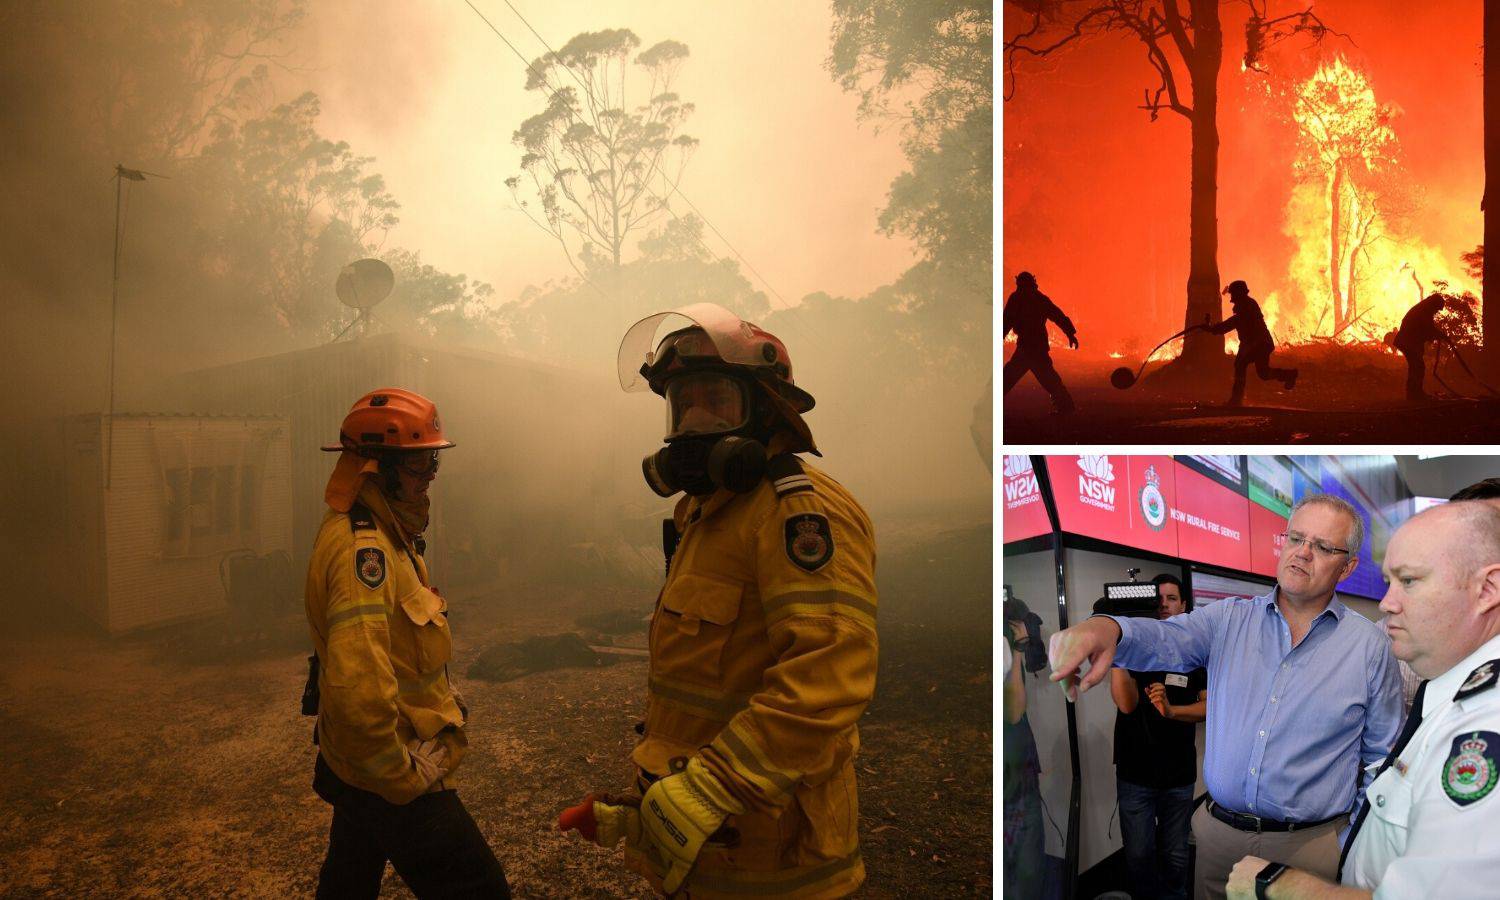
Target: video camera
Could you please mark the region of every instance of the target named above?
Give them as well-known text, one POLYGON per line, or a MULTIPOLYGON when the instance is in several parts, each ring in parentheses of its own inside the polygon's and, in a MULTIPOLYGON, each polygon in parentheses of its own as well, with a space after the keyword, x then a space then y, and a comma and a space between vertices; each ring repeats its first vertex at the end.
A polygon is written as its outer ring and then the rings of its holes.
POLYGON ((1002 613, 1006 623, 1003 634, 1015 651, 1024 653, 1024 667, 1026 671, 1034 673, 1047 667, 1046 649, 1042 641, 1041 630, 1042 621, 1038 615, 1030 610, 1026 603, 1015 596, 1010 585, 1004 584, 1003 589, 1004 601, 1002 607, 1002 613), (1021 623, 1028 637, 1023 647, 1018 645, 1009 626, 1010 621, 1021 623))
POLYGON ((1127 574, 1128 581, 1107 583, 1103 585, 1106 594, 1095 605, 1093 612, 1116 616, 1158 619, 1161 604, 1160 585, 1154 582, 1137 582, 1136 577, 1140 572, 1140 568, 1128 568, 1127 574))

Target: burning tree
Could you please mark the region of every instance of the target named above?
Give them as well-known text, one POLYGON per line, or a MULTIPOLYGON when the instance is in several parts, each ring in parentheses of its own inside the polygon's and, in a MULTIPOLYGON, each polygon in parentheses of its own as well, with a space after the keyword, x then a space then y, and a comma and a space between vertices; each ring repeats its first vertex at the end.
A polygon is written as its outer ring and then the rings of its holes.
POLYGON ((1322 67, 1297 88, 1292 115, 1301 143, 1295 166, 1299 173, 1317 183, 1325 194, 1327 248, 1325 272, 1335 338, 1347 330, 1361 315, 1359 292, 1371 245, 1397 228, 1411 208, 1411 192, 1398 160, 1399 143, 1391 126, 1392 108, 1379 103, 1365 75, 1338 58, 1322 67))
MULTIPOLYGON (((1057 0, 1009 0, 1028 15, 1029 25, 1005 42, 1007 101, 1015 95, 1018 58, 1050 56, 1090 36, 1118 34, 1143 43, 1158 84, 1145 89, 1141 107, 1155 120, 1164 109, 1188 119, 1191 129, 1190 261, 1184 326, 1200 325, 1207 315, 1216 318, 1221 308, 1219 272, 1217 266, 1217 81, 1224 49, 1218 0, 1057 0)), ((1246 69, 1259 69, 1261 54, 1284 39, 1301 32, 1319 40, 1330 31, 1310 8, 1273 18, 1269 13, 1269 0, 1241 0, 1250 13, 1246 24, 1247 46, 1244 62, 1246 69)), ((1183 359, 1195 360, 1223 352, 1223 337, 1198 330, 1185 338, 1183 359)))

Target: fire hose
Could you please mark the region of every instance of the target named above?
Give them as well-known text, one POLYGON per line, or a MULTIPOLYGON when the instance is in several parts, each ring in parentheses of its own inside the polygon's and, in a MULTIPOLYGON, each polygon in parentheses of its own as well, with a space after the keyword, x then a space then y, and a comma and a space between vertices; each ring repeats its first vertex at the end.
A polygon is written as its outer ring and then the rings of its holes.
POLYGON ((1110 382, 1115 388, 1123 390, 1127 389, 1134 385, 1139 379, 1150 359, 1156 352, 1178 338, 1183 337, 1190 332, 1206 328, 1206 325, 1194 325, 1174 334, 1154 347, 1146 356, 1139 367, 1133 374, 1128 367, 1123 366, 1114 370, 1110 376, 1110 382))
POLYGON ((1457 397, 1464 399, 1478 399, 1462 394, 1451 387, 1439 374, 1439 368, 1443 346, 1447 346, 1454 358, 1473 381, 1478 384, 1493 396, 1500 397, 1500 392, 1478 377, 1467 364, 1455 344, 1450 340, 1444 338, 1439 341, 1433 360, 1432 375, 1445 390, 1457 397))

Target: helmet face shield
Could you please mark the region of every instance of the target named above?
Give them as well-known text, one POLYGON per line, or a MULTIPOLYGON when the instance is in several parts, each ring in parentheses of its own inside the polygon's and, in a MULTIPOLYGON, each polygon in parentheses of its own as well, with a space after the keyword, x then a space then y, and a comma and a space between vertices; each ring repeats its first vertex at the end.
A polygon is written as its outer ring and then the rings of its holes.
POLYGON ((767 367, 777 358, 774 354, 768 358, 765 341, 757 338, 755 328, 724 308, 712 303, 696 303, 673 311, 654 314, 639 321, 629 329, 622 340, 617 359, 617 370, 621 386, 627 392, 645 391, 651 387, 640 369, 657 365, 668 351, 683 354, 683 358, 714 359, 733 365, 767 367), (684 342, 676 339, 681 336, 677 331, 668 335, 658 346, 656 336, 663 322, 670 319, 675 330, 696 326, 700 331, 696 340, 684 342))
POLYGON ((741 380, 721 372, 697 371, 682 374, 671 379, 666 386, 665 393, 668 407, 666 440, 689 436, 728 433, 743 426, 749 420, 750 402, 747 387, 741 380))

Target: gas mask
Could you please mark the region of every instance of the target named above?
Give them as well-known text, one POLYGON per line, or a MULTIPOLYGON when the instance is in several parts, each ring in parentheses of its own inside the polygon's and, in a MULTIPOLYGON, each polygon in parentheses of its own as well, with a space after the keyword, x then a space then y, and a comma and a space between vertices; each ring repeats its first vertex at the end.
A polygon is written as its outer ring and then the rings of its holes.
POLYGON ((666 386, 664 394, 668 402, 667 445, 644 458, 642 465, 644 478, 655 493, 666 498, 680 491, 702 497, 722 488, 741 494, 755 488, 765 476, 769 430, 758 395, 744 380, 724 372, 699 369, 674 377, 666 386))

